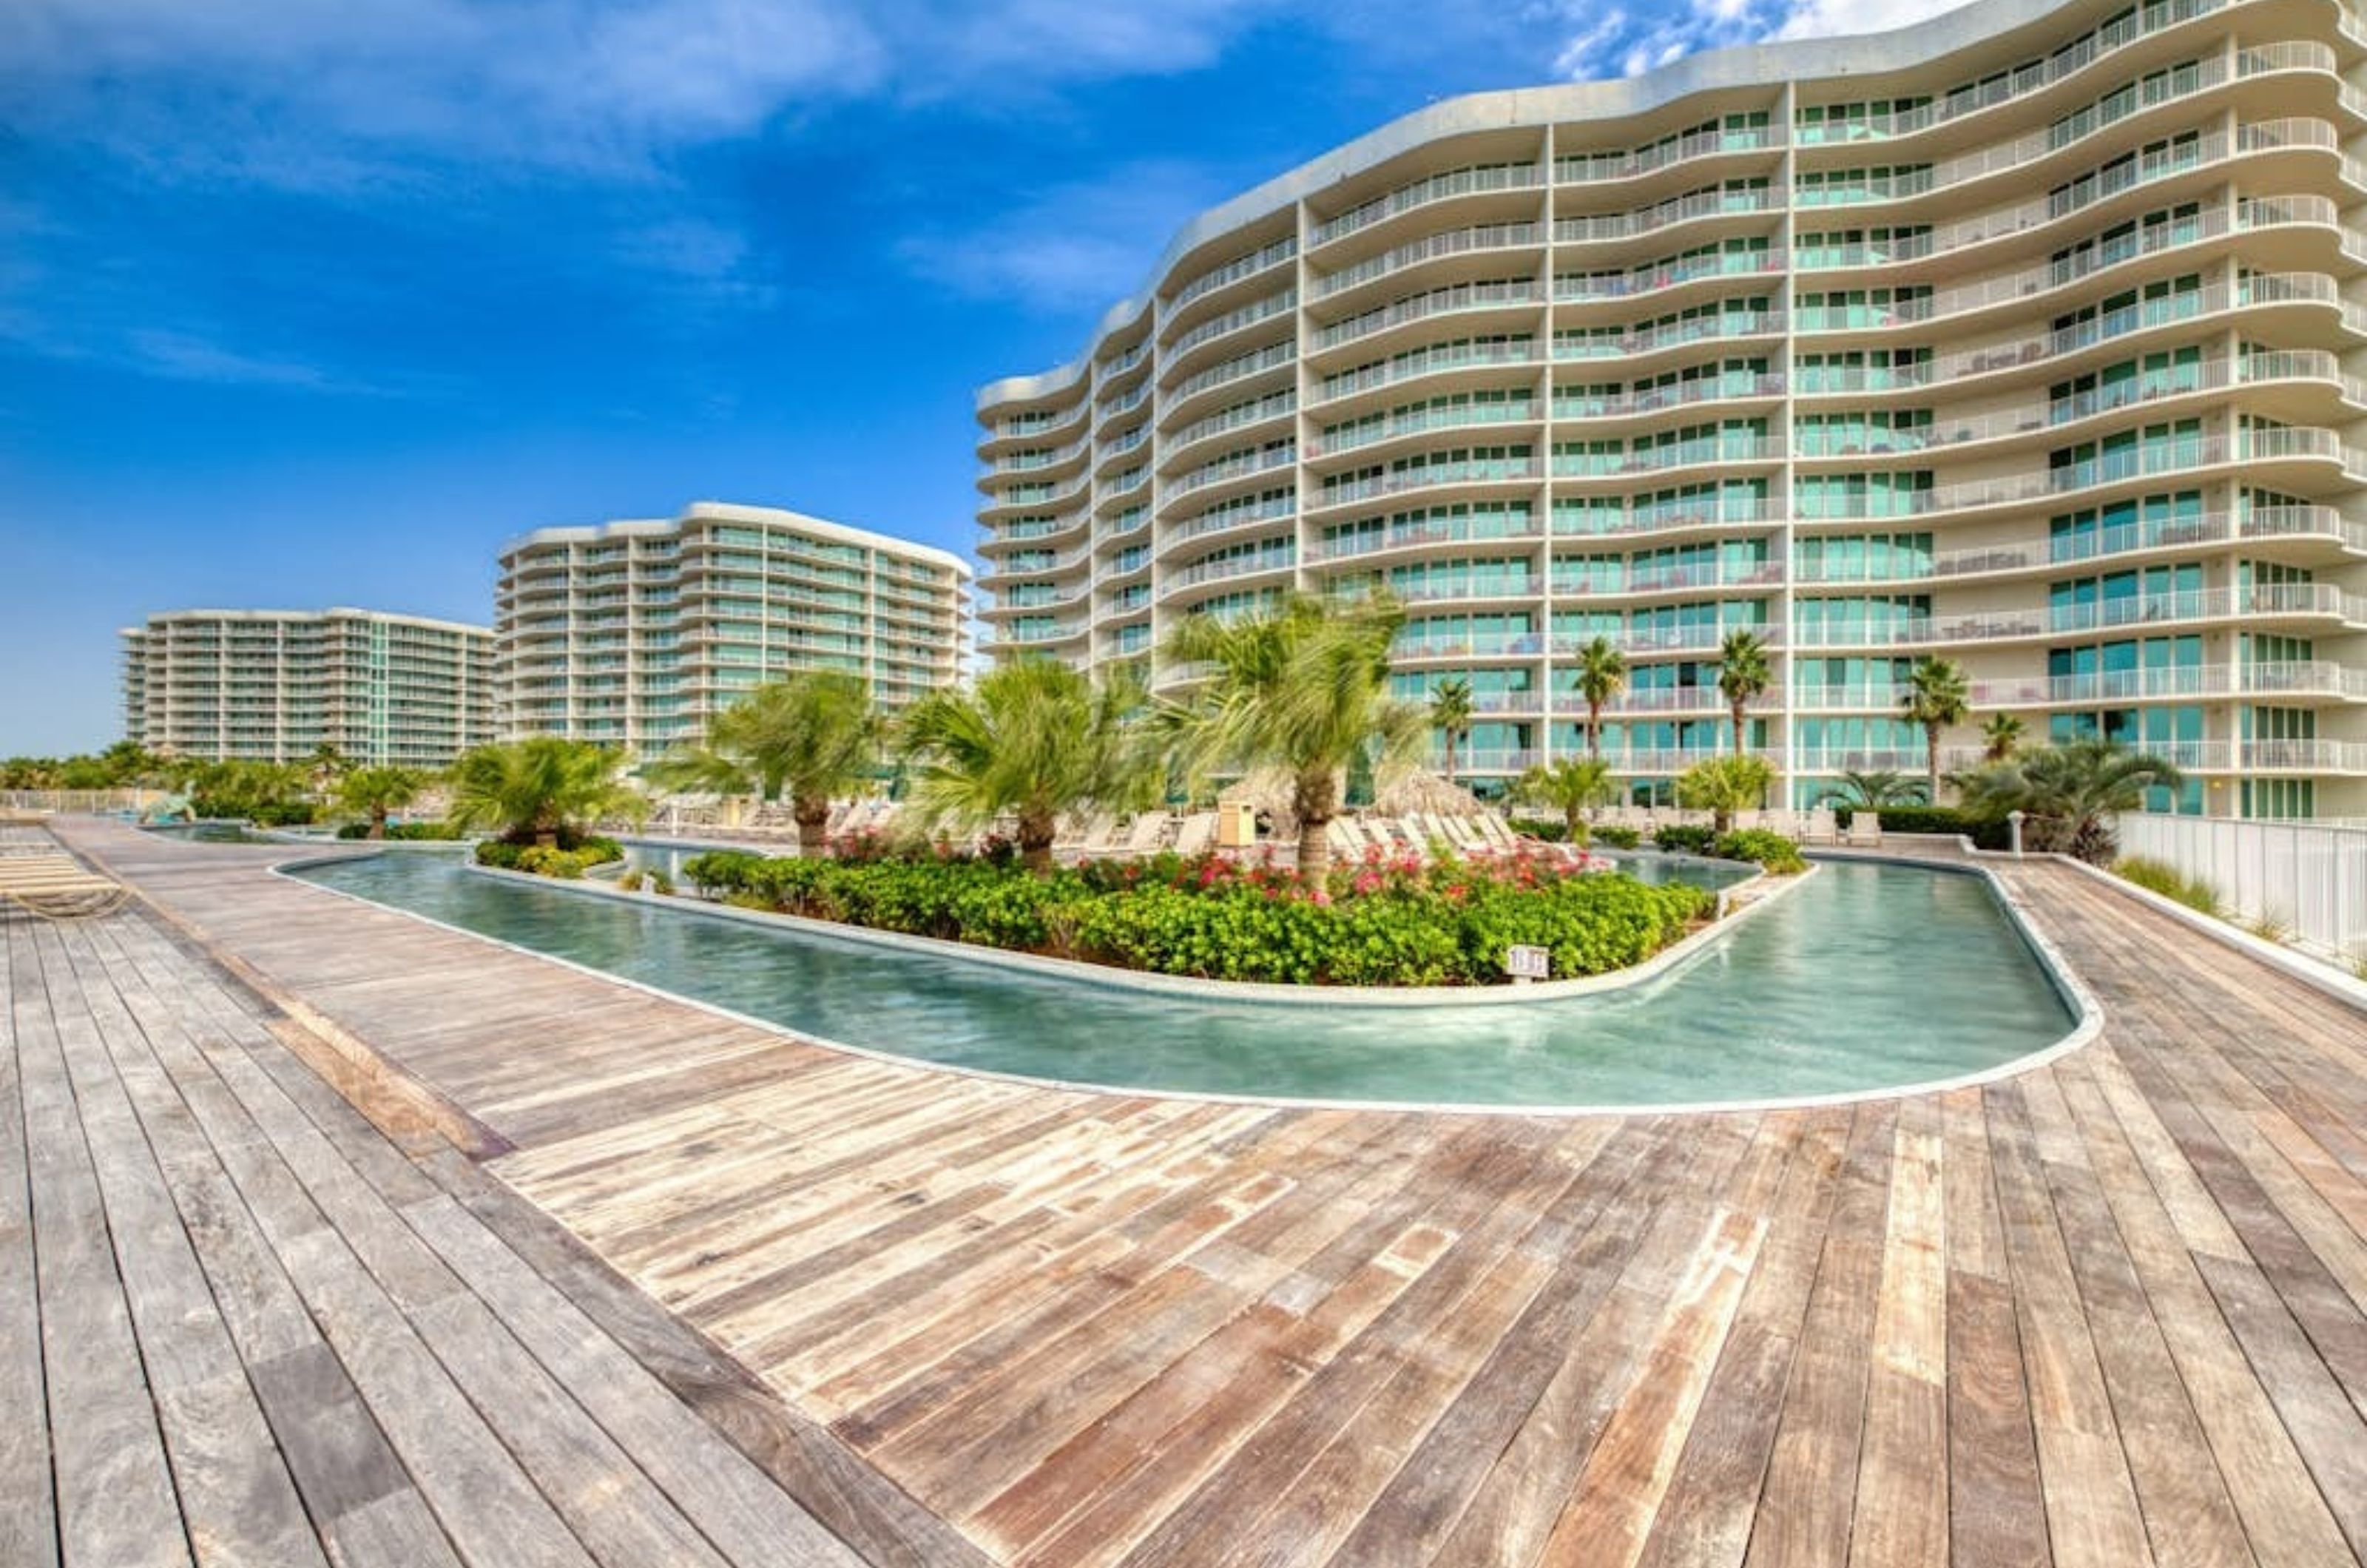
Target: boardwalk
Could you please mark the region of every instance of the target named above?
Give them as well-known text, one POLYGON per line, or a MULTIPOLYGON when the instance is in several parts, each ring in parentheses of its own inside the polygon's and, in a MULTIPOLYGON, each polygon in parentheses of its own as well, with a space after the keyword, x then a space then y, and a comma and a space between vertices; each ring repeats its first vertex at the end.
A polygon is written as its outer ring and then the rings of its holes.
MULTIPOLYGON (((1036 1090, 850 1059, 253 872, 261 853, 169 844, 83 823, 66 831, 295 1013, 297 1041, 403 1142, 362 1128, 284 1051, 241 1047, 343 1151, 431 1258, 364 1251, 393 1232, 335 1208, 357 1186, 290 1160, 334 1232, 449 1379, 495 1375, 406 1297, 405 1258, 468 1281, 469 1322, 513 1323, 463 1246, 418 1215, 491 1215, 549 1312, 596 1303, 613 1346, 675 1394, 688 1382, 627 1346, 676 1330, 575 1251, 576 1238, 763 1380, 725 1404, 763 1414, 769 1479, 861 1550, 1028 1563, 2346 1563, 2367 1549, 2367 1041, 2359 1017, 2058 867, 2016 869, 2020 890, 2108 1010, 2102 1038, 2060 1062, 1981 1089, 1836 1109, 1691 1117, 1477 1118, 1277 1110, 1036 1090)), ((662 1532, 690 1509, 657 1473, 671 1439, 590 1409, 587 1378, 547 1362, 538 1402, 467 1394, 480 1444, 601 1561, 708 1561, 645 1532, 629 1551, 567 1512, 569 1496, 608 1529, 662 1532), (593 1504, 568 1491, 560 1460, 598 1468, 544 1421, 592 1438, 625 1483, 593 1504)), ((214 986, 213 1012, 256 1009, 132 916, 80 937, 10 931, 16 1009, 59 986, 49 953, 138 1018, 186 1014, 183 987, 214 986)), ((179 1211, 114 1226, 115 1293, 133 1309, 87 1360, 130 1409, 152 1333, 139 1308, 145 1250, 207 1252, 168 1166, 179 1211)), ((111 1005, 70 1026, 17 1042, 29 1129, 74 1087, 94 1162, 139 1134, 80 1091, 72 1058, 127 1032, 111 1005)), ((0 1401, 13 1410, 28 1364, 21 1299, 0 1308, 0 1401)), ((451 1455, 402 1449, 397 1475, 440 1521, 451 1455)), ((15 1433, 0 1478, 10 1517, 46 1478, 15 1433)), ((350 1370, 337 1301, 298 1285, 298 1308, 350 1370)), ((173 1498, 198 1536, 186 1484, 122 1528, 163 1534, 173 1498)), ((60 1476, 90 1461, 90 1435, 52 1433, 60 1476)), ((40 1189, 58 1178, 34 1148, 33 1235, 50 1235, 40 1189)), ((105 1173, 59 1201, 116 1204, 105 1173)), ((26 1154, 0 1144, 0 1183, 22 1178, 26 1154)), ((144 1417, 175 1451, 161 1389, 144 1417)), ((106 1283, 101 1247, 68 1264, 106 1283)))

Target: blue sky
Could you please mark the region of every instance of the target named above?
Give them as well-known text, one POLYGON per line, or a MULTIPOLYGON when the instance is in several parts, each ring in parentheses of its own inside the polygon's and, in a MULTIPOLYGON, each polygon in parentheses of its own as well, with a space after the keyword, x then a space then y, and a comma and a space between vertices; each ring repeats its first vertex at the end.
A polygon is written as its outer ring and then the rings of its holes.
POLYGON ((968 552, 974 538, 973 388, 1071 358, 1104 307, 1138 288, 1173 230, 1199 210, 1437 96, 1566 78, 1629 73, 1716 43, 1893 27, 1947 7, 1934 0, 0 0, 0 755, 97 748, 121 733, 116 628, 158 610, 195 606, 367 607, 487 621, 497 544, 530 527, 670 513, 695 498, 787 506, 968 552))

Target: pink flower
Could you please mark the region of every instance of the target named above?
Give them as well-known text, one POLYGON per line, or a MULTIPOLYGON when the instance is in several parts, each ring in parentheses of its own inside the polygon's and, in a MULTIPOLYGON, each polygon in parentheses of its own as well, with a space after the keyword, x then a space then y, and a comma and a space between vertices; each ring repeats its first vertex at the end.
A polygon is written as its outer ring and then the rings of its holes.
POLYGON ((1319 906, 1330 906, 1332 901, 1330 892, 1325 888, 1318 887, 1311 894, 1311 901, 1319 906))

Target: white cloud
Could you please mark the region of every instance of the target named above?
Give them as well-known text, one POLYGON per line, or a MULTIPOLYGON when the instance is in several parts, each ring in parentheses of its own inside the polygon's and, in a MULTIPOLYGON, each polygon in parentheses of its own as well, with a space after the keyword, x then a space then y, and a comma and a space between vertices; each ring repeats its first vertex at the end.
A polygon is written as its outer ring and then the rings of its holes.
POLYGON ((1969 0, 1798 0, 1773 36, 1785 39, 1818 38, 1888 30, 1908 26, 1963 7, 1969 0))
POLYGON ((1151 160, 1124 164, 1095 179, 1048 186, 1030 201, 981 228, 955 231, 930 230, 908 237, 898 248, 898 256, 913 274, 967 298, 1014 301, 1048 313, 1102 309, 1143 286, 1161 247, 1181 225, 1229 192, 1214 172, 1186 164, 1151 160))
POLYGON ((408 154, 627 173, 674 149, 748 135, 780 115, 873 96, 1002 98, 1059 82, 1188 70, 1210 62, 1237 31, 1280 0, 1181 0, 1155 8, 1086 0, 7 0, 0 5, 0 85, 23 123, 77 130, 164 169, 310 188, 359 186, 408 154))

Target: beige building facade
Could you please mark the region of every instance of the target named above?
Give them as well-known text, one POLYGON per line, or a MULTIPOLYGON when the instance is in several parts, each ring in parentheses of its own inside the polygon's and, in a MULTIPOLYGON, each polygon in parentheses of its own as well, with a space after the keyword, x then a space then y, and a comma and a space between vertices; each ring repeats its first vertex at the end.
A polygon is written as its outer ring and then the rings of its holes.
POLYGON ((303 761, 327 745, 356 764, 438 769, 465 750, 493 739, 493 636, 488 627, 350 608, 321 611, 192 610, 159 615, 123 631, 126 735, 154 751, 206 761, 303 761))
POLYGON ((1462 770, 1491 781, 1586 746, 1574 656, 1599 635, 1625 651, 1632 681, 1604 718, 1603 752, 1645 794, 1727 742, 1715 660, 1722 636, 1747 626, 1775 651, 1776 687, 1751 706, 1750 736, 1806 804, 1848 769, 1923 769, 1924 737, 1898 716, 1905 671, 1922 654, 1955 660, 1973 680, 1974 717, 1943 738, 1942 766, 1975 761, 1990 715, 2018 715, 2032 739, 2106 734, 2170 757, 2193 775, 2169 807, 2264 818, 2367 818, 2367 25, 2336 0, 2182 0, 2145 6, 1994 0, 1890 34, 1716 51, 1637 78, 1478 96, 1434 105, 1205 214, 1176 237, 1144 293, 1112 309, 1077 362, 980 390, 984 613, 991 651, 1042 650, 1083 666, 1149 654, 1180 616, 1250 611, 1285 590, 1391 589, 1409 609, 1393 679, 1410 698, 1465 678, 1480 711, 1462 770))
POLYGON ((500 725, 505 739, 542 732, 623 746, 646 756, 699 738, 708 718, 758 684, 801 669, 840 669, 864 676, 883 705, 895 709, 960 679, 967 645, 970 568, 959 557, 924 546, 778 509, 698 502, 675 518, 541 529, 512 541, 502 552, 495 609, 500 725))

